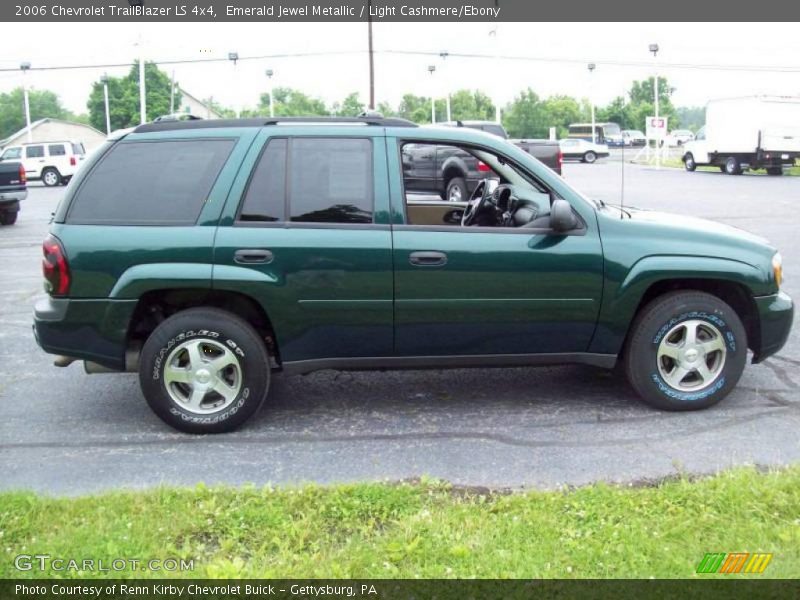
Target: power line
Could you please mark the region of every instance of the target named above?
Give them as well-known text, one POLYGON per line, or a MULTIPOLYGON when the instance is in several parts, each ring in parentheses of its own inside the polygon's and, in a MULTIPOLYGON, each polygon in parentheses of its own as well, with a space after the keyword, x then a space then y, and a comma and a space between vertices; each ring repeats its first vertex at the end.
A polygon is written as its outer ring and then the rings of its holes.
MULTIPOLYGON (((449 52, 447 56, 468 59, 481 59, 571 64, 585 65, 590 62, 600 65, 645 68, 652 68, 652 61, 612 60, 544 56, 500 55, 476 53, 449 52)), ((742 65, 738 64, 659 62, 659 68, 727 71, 744 72, 800 73, 800 66, 760 65, 742 65)), ((238 61, 265 60, 287 58, 301 58, 365 54, 364 50, 282 53, 253 56, 239 56, 238 61)), ((44 71, 121 68, 130 67, 134 62, 120 63, 82 64, 72 65, 32 66, 29 71, 44 71)), ((228 57, 210 58, 157 60, 149 61, 161 66, 229 62, 228 57)), ((441 53, 432 51, 390 50, 374 50, 376 54, 418 56, 438 58, 441 53)), ((2 67, 0 73, 17 72, 20 67, 2 67)))

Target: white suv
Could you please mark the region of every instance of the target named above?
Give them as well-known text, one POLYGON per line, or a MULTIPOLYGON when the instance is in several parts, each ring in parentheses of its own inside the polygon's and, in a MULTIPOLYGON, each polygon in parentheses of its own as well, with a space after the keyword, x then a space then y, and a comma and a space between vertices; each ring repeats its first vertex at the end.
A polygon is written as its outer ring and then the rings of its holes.
POLYGON ((82 143, 71 141, 54 141, 18 145, 6 147, 0 157, 1 161, 14 161, 22 163, 26 172, 28 180, 41 180, 47 186, 66 185, 84 160, 86 153, 82 143))

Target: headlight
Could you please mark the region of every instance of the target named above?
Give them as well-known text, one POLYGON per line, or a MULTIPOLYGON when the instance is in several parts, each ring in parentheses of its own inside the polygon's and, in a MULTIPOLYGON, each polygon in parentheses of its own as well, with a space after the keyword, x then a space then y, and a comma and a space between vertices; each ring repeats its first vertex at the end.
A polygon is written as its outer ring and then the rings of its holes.
POLYGON ((774 277, 777 286, 780 287, 783 279, 782 268, 782 257, 780 253, 776 253, 772 259, 772 265, 774 277))

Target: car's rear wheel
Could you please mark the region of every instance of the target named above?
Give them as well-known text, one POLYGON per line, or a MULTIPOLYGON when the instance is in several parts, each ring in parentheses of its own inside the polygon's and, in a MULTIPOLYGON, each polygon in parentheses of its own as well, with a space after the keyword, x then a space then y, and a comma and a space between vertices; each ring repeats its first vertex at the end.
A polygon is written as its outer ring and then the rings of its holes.
POLYGON ((448 183, 446 189, 446 200, 452 202, 466 202, 469 198, 466 183, 464 179, 460 177, 453 177, 448 183))
POLYGON ((735 386, 743 371, 746 359, 747 343, 746 333, 739 317, 729 305, 713 295, 692 291, 678 291, 663 296, 653 301, 643 309, 634 322, 625 353, 624 364, 627 376, 632 386, 646 403, 661 409, 680 411, 706 408, 722 400, 735 386))
POLYGON ((739 161, 736 157, 728 157, 725 162, 724 167, 725 173, 731 175, 738 175, 742 174, 742 170, 741 165, 739 161))
POLYGON ((17 220, 18 211, 4 211, 0 213, 0 224, 5 225, 13 225, 17 220))
POLYGON ((693 172, 695 171, 697 166, 693 156, 691 153, 687 153, 684 158, 684 164, 686 171, 693 172))
POLYGON ((53 168, 47 168, 43 170, 41 177, 44 184, 49 187, 53 187, 59 185, 61 182, 62 178, 60 174, 57 169, 53 168))
POLYGON ((590 164, 595 162, 597 160, 597 156, 595 152, 591 151, 589 151, 584 154, 583 158, 583 162, 588 163, 590 164))
POLYGON ((230 431, 240 426, 259 409, 266 397, 270 382, 270 363, 266 346, 254 329, 246 322, 233 314, 215 308, 197 308, 180 312, 160 323, 145 343, 141 354, 139 374, 141 388, 150 408, 165 422, 176 429, 191 433, 216 433, 230 431))

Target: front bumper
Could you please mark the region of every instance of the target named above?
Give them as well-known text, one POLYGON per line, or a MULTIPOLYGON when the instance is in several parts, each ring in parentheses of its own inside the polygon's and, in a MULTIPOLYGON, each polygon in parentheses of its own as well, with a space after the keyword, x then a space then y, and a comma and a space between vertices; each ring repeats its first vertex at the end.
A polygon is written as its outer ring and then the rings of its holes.
POLYGON ((45 352, 96 362, 111 369, 124 370, 128 330, 129 324, 137 303, 136 300, 93 300, 54 298, 48 296, 38 301, 35 305, 33 331, 37 342, 45 352))
POLYGON ((792 299, 783 292, 772 295, 755 298, 759 318, 760 340, 760 345, 754 352, 753 363, 758 363, 781 350, 788 338, 793 322, 794 308, 792 299))

